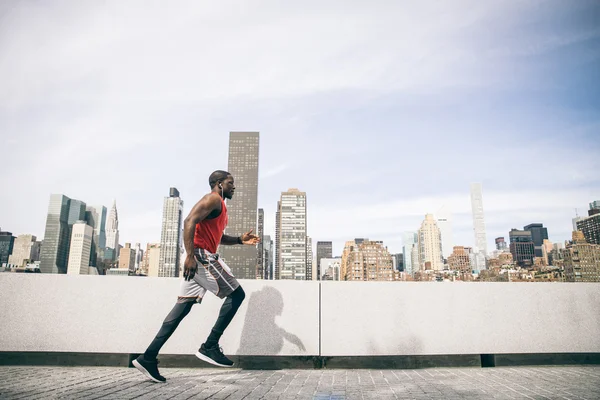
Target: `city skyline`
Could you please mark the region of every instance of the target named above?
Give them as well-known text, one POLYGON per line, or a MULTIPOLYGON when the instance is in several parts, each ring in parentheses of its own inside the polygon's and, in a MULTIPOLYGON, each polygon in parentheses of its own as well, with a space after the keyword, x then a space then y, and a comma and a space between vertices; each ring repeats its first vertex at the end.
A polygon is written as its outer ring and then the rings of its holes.
POLYGON ((575 208, 584 217, 589 202, 600 198, 599 162, 600 91, 598 85, 600 35, 593 19, 596 2, 529 4, 494 1, 453 4, 408 4, 333 2, 326 11, 310 1, 299 10, 293 5, 275 9, 266 4, 243 10, 233 19, 223 4, 180 4, 170 7, 168 20, 162 8, 124 5, 116 18, 108 4, 17 3, 1 18, 12 38, 0 42, 0 142, 7 165, 20 165, 5 176, 0 202, 2 228, 16 235, 31 234, 43 239, 49 194, 56 193, 109 206, 115 197, 119 203, 119 243, 159 243, 164 189, 177 186, 185 203, 183 214, 208 190, 207 177, 214 170, 227 168, 228 132, 239 129, 261 131, 258 207, 265 210, 265 234, 274 237, 276 199, 288 187, 299 187, 311 197, 307 221, 313 241, 333 241, 333 254, 341 254, 344 242, 358 236, 384 241, 392 253, 402 252, 402 232, 417 230, 424 216, 446 206, 452 210, 453 245, 474 246, 468 188, 471 182, 483 183, 487 247, 493 249, 493 239, 531 223, 543 223, 553 243, 570 239, 575 208), (155 30, 157 23, 170 33, 168 41, 155 30), (511 168, 516 165, 523 171, 536 171, 535 179, 511 168), (254 55, 242 66, 236 61, 247 53, 254 55), (198 24, 194 15, 209 19, 211 24, 198 24), (225 28, 235 19, 239 31, 225 28), (140 34, 154 46, 141 46, 140 34), (177 163, 163 162, 175 152, 177 163), (45 151, 32 153, 31 142, 45 151), (109 23, 116 28, 110 33, 103 28, 109 23), (297 34, 307 26, 313 27, 309 33, 297 34), (196 45, 203 51, 188 52, 196 45))

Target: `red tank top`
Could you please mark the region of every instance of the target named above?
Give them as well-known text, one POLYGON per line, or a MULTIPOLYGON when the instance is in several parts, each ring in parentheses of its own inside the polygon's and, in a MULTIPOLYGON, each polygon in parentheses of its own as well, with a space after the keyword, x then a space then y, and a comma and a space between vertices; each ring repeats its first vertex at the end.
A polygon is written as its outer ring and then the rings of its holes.
POLYGON ((224 201, 221 197, 221 208, 222 206, 221 214, 217 217, 213 219, 205 219, 196 225, 194 240, 194 244, 195 248, 201 248, 207 250, 212 253, 216 253, 222 237, 225 228, 228 222, 227 209, 224 201))

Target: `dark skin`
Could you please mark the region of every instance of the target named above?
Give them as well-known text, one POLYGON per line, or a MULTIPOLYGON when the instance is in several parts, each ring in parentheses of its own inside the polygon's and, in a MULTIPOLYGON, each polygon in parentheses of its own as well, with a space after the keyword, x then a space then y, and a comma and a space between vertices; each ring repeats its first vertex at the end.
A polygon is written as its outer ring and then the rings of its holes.
MULTIPOLYGON (((212 189, 210 193, 205 195, 201 200, 196 203, 184 221, 184 235, 183 239, 187 255, 184 264, 184 277, 187 281, 193 278, 197 270, 197 263, 194 254, 194 237, 196 226, 198 223, 206 219, 213 219, 217 217, 221 214, 221 198, 226 199, 232 199, 235 189, 234 180, 232 176, 228 175, 226 179, 217 183, 212 189)), ((260 240, 258 236, 252 234, 252 229, 239 237, 230 236, 223 234, 220 244, 225 245, 233 245, 240 244, 240 240, 244 245, 256 245, 260 240)))

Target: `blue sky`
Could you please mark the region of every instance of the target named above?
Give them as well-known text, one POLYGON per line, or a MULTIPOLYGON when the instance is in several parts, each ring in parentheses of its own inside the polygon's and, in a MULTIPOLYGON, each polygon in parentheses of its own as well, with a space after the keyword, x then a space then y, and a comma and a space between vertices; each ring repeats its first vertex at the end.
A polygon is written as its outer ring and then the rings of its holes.
POLYGON ((340 254, 344 241, 360 236, 384 241, 394 253, 400 251, 402 232, 417 229, 426 213, 434 213, 445 205, 453 211, 454 238, 457 245, 474 245, 468 183, 482 181, 489 248, 495 238, 534 221, 547 225, 551 241, 567 240, 576 207, 583 215, 589 202, 600 198, 600 4, 596 1, 463 1, 400 1, 307 1, 291 4, 270 1, 246 2, 179 2, 165 6, 143 2, 13 2, 0 5, 0 152, 4 168, 0 198, 0 227, 16 234, 31 233, 43 237, 49 194, 62 193, 92 205, 118 203, 122 242, 152 242, 160 240, 162 200, 172 185, 180 189, 187 210, 208 190, 207 177, 213 170, 227 168, 228 131, 260 131, 259 206, 265 209, 266 232, 274 232, 274 210, 281 191, 296 187, 308 193, 308 231, 314 240, 334 240, 334 253, 340 254))

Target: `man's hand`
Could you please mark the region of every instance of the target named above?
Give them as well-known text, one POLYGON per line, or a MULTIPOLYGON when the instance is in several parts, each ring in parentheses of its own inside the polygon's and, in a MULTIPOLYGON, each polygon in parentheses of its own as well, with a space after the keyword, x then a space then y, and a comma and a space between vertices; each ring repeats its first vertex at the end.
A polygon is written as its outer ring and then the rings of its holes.
POLYGON ((184 262, 184 277, 186 281, 192 280, 194 276, 197 271, 197 263, 195 258, 193 254, 188 254, 184 262))
POLYGON ((247 245, 254 245, 260 242, 260 238, 252 233, 254 229, 252 229, 248 232, 247 232, 240 236, 240 238, 242 242, 242 244, 247 245))

